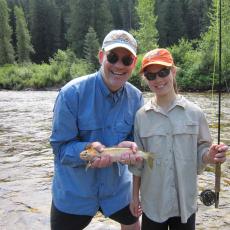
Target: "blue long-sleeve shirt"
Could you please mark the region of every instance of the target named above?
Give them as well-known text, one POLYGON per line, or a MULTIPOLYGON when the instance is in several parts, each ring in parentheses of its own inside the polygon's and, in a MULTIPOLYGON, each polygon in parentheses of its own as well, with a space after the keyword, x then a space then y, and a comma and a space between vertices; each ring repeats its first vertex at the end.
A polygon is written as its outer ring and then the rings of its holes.
POLYGON ((126 206, 130 201, 131 181, 131 175, 126 166, 119 163, 113 163, 112 166, 103 168, 90 168, 85 171, 86 162, 80 159, 79 154, 89 142, 99 141, 107 147, 116 145, 122 141, 127 140, 133 140, 133 128, 135 113, 143 103, 143 99, 140 91, 129 83, 127 82, 124 87, 113 95, 106 86, 99 71, 97 73, 74 79, 63 87, 59 93, 54 106, 53 125, 52 133, 50 140, 55 156, 54 159, 54 174, 52 190, 53 200, 56 207, 60 210, 67 213, 94 216, 100 206, 104 214, 108 216, 126 206))

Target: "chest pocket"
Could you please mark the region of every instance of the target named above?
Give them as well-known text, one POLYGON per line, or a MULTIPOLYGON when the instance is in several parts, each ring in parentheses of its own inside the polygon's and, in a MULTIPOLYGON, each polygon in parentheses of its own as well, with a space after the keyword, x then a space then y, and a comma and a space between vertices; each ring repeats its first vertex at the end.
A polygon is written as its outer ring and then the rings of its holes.
POLYGON ((174 128, 174 133, 173 131, 174 139, 174 144, 176 155, 175 153, 176 158, 179 158, 185 160, 191 160, 196 161, 197 155, 197 146, 199 131, 199 124, 195 122, 186 122, 188 123, 181 124, 177 124, 174 128))
POLYGON ((114 123, 114 130, 116 133, 118 138, 118 142, 120 142, 124 140, 130 139, 131 138, 132 140, 133 126, 134 118, 130 115, 126 115, 122 118, 124 119, 120 118, 114 123))
POLYGON ((102 130, 103 127, 101 122, 96 120, 97 119, 79 119, 78 124, 79 133, 78 134, 78 138, 82 141, 90 142, 93 141, 97 140, 99 141, 101 140, 102 130))
POLYGON ((163 153, 165 150, 167 146, 167 129, 160 125, 150 125, 147 127, 142 127, 139 134, 145 149, 146 150, 155 153, 157 158, 161 158, 163 153))
POLYGON ((192 135, 198 135, 199 131, 199 124, 195 122, 187 122, 183 124, 179 124, 179 123, 174 125, 174 134, 177 135, 183 134, 192 135))

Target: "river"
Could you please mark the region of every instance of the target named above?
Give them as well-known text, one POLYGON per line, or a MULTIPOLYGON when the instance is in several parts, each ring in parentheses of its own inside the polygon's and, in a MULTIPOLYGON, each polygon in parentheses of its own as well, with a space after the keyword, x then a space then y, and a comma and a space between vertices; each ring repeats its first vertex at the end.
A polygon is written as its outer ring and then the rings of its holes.
MULTIPOLYGON (((53 173, 53 157, 49 142, 52 119, 52 111, 57 92, 53 91, 0 91, 0 230, 14 230, 18 229, 27 230, 49 230, 49 216, 51 197, 51 185, 53 173)), ((222 167, 222 173, 220 199, 219 209, 202 205, 198 197, 199 209, 197 215, 197 229, 217 229, 225 230, 230 229, 230 160, 229 154, 227 161, 222 167)), ((215 94, 213 99, 212 94, 190 93, 186 93, 185 96, 199 105, 204 111, 208 120, 214 141, 217 142, 217 120, 218 99, 215 94)), ((230 94, 223 94, 221 106, 221 141, 230 145, 230 94)), ((86 229, 98 229, 106 230, 119 229, 118 225, 114 222, 98 214, 86 229)), ((199 178, 199 187, 200 191, 207 188, 214 190, 215 174, 214 176, 213 167, 209 167, 199 178)), ((148 93, 145 96, 146 101, 152 95, 148 93)))

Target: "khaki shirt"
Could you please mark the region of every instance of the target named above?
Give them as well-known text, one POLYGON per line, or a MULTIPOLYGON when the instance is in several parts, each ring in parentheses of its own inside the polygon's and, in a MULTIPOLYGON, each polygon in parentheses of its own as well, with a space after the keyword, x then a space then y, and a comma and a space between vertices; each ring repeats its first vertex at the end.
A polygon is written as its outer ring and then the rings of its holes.
POLYGON ((199 107, 182 96, 178 95, 172 106, 165 113, 152 99, 137 112, 135 122, 135 141, 141 150, 155 153, 155 161, 151 170, 145 162, 138 165, 129 167, 130 171, 137 176, 141 176, 141 186, 140 190, 143 212, 152 220, 158 222, 164 222, 169 218, 175 216, 181 216, 182 223, 186 223, 188 218, 197 211, 197 174, 201 173, 206 166, 202 161, 202 157, 208 150, 211 144, 211 137, 206 119, 204 114, 199 107))

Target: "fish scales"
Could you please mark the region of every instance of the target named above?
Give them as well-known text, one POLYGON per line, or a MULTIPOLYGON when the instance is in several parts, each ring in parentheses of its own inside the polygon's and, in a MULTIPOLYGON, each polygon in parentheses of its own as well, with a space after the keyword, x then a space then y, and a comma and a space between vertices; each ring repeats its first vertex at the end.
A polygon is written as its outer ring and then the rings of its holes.
MULTIPOLYGON (((89 162, 89 165, 86 167, 90 167, 90 164, 97 158, 99 158, 104 155, 109 155, 112 157, 112 161, 115 162, 120 162, 122 163, 121 155, 124 153, 132 153, 132 150, 129 148, 114 147, 104 148, 105 149, 101 152, 99 152, 95 149, 91 147, 85 150, 80 153, 80 158, 89 162)), ((141 151, 142 150, 138 150, 135 154, 137 156, 139 156, 143 158, 147 162, 148 166, 152 169, 153 167, 154 153, 141 151)))

